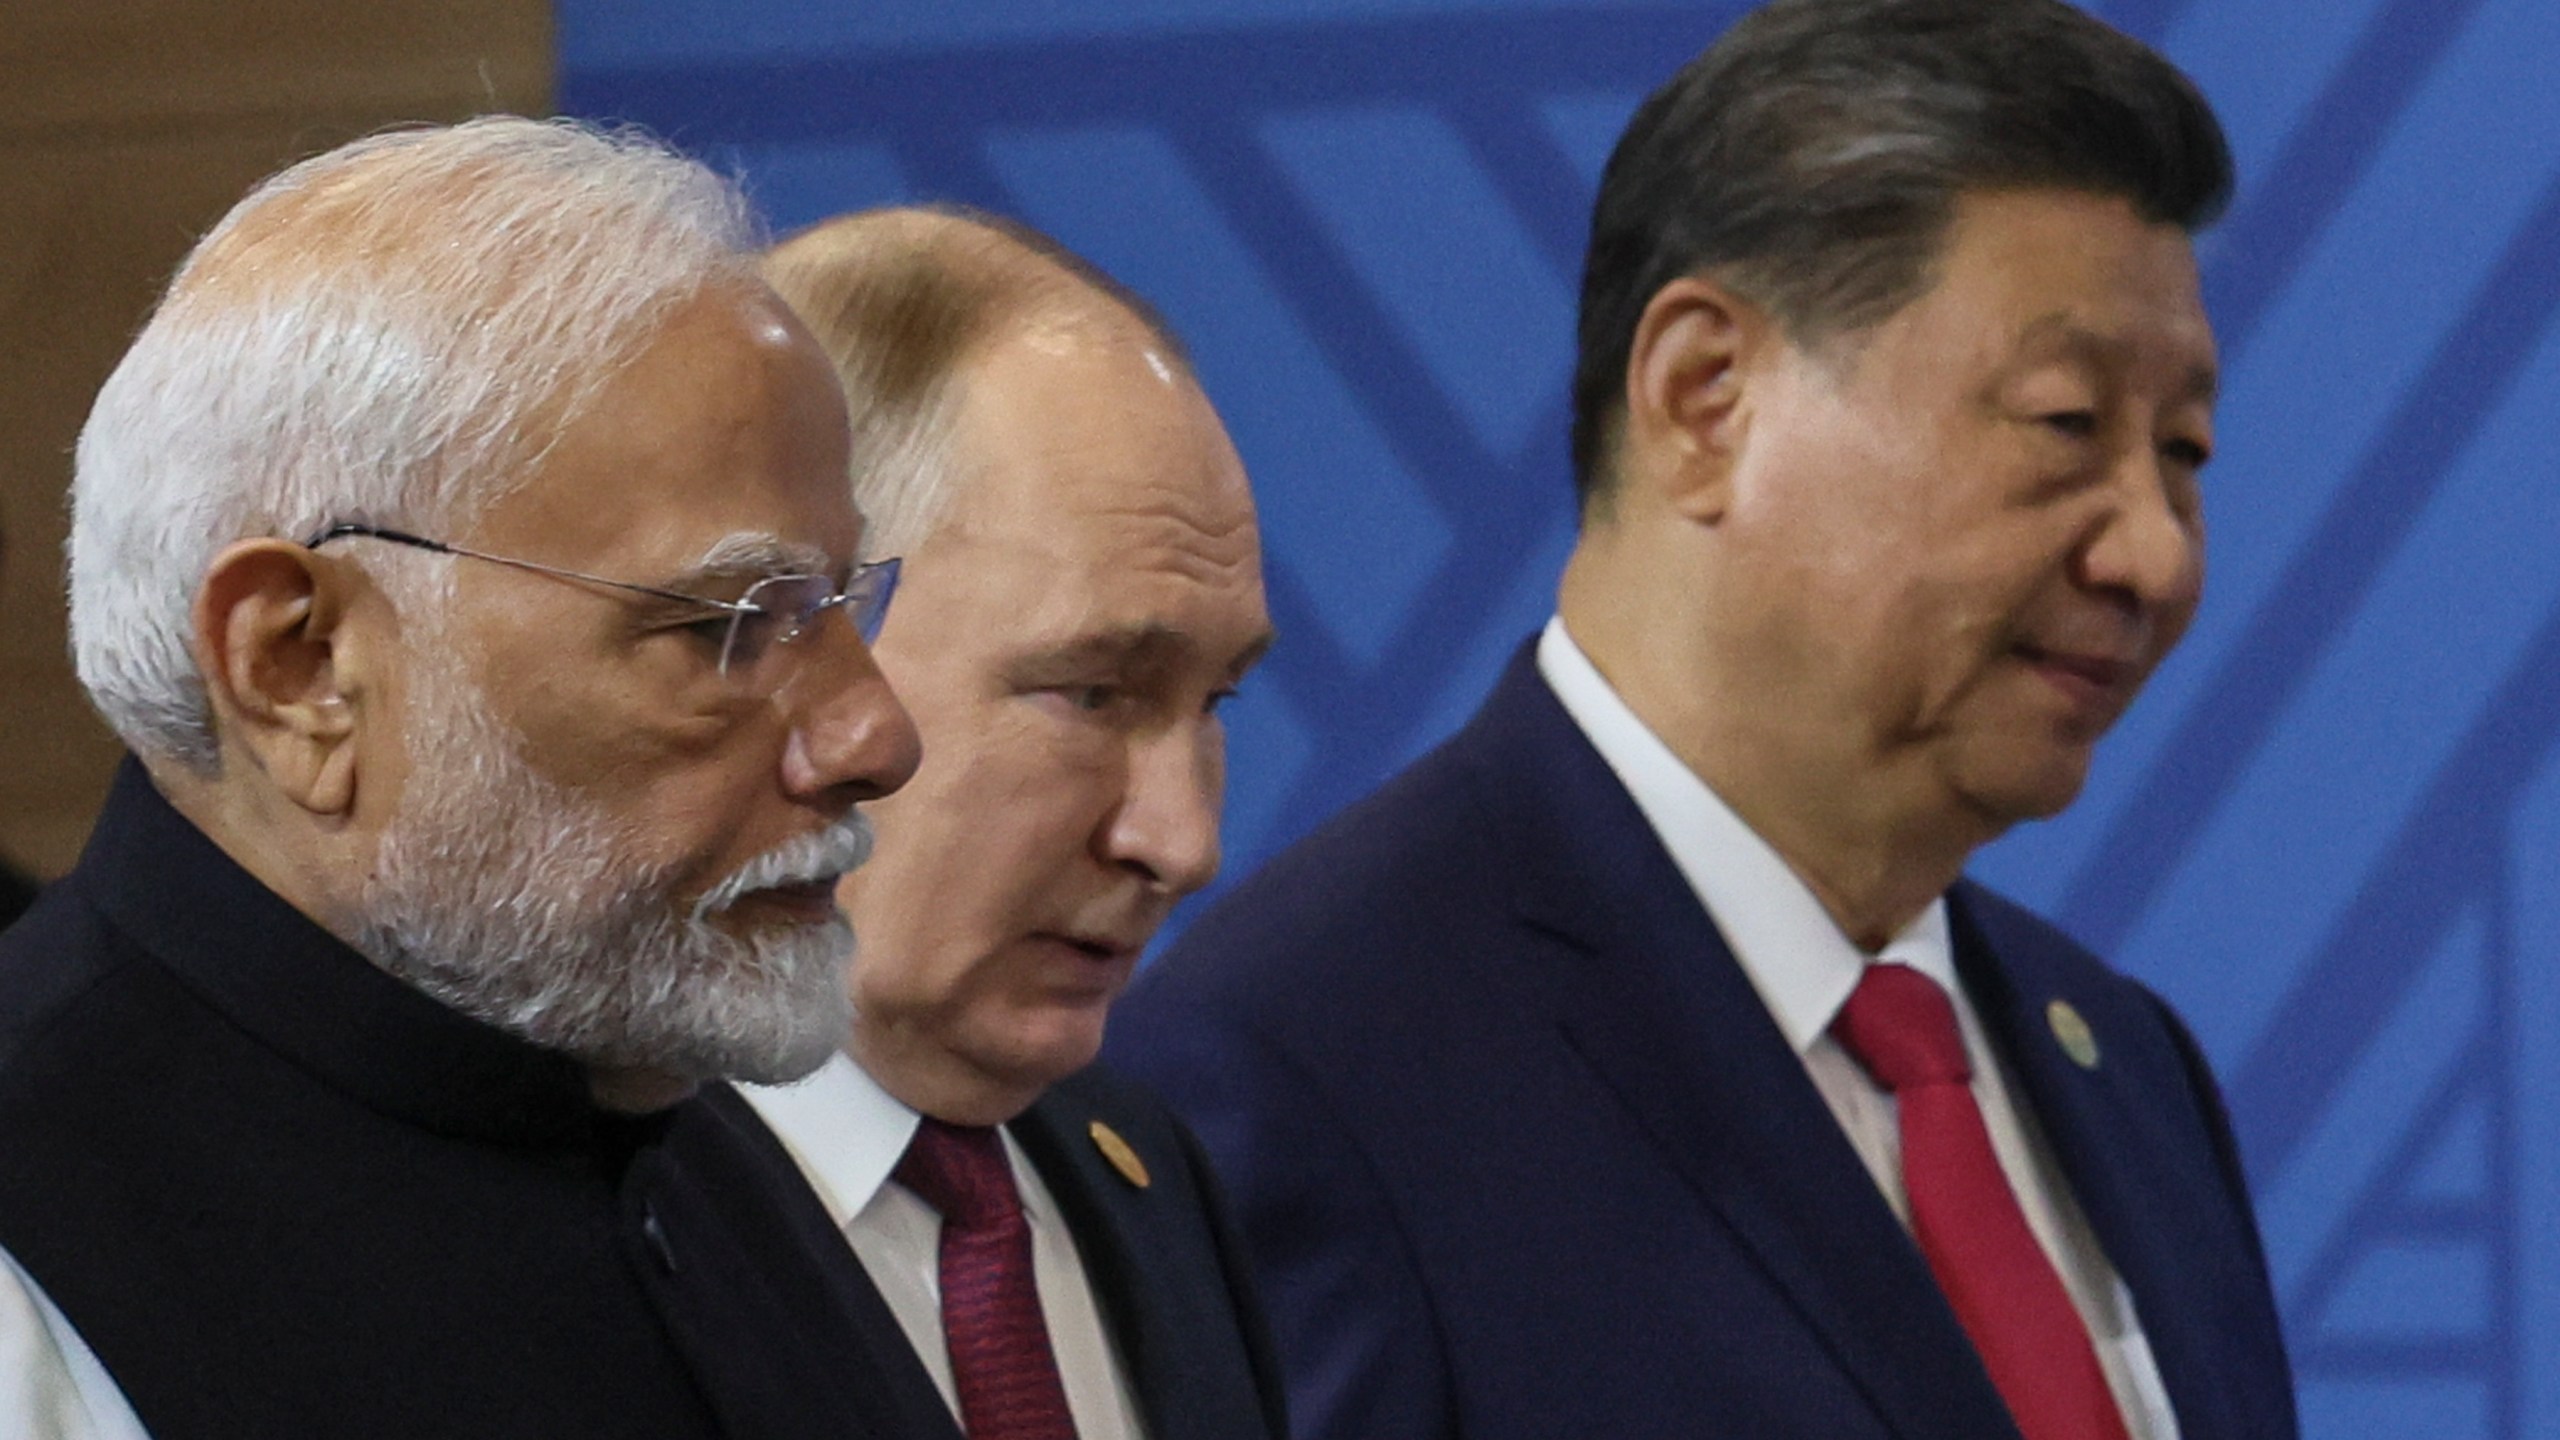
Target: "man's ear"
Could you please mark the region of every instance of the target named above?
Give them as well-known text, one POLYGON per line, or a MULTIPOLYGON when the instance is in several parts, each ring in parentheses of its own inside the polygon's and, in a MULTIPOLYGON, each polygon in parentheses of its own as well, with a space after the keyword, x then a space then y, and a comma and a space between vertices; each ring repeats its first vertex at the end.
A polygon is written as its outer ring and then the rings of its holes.
POLYGON ((1729 475, 1748 417, 1744 390, 1754 352, 1774 335, 1774 325, 1764 311, 1707 276, 1687 276, 1670 282, 1655 293, 1640 316, 1632 338, 1626 384, 1626 416, 1620 468, 1623 476, 1654 488, 1677 512, 1700 523, 1714 523, 1730 501, 1729 475))
POLYGON ((288 541, 263 539, 237 542, 215 556, 198 591, 191 616, 196 659, 219 732, 233 742, 225 750, 258 766, 285 796, 315 814, 343 815, 352 808, 356 789, 363 647, 346 624, 360 574, 288 541))

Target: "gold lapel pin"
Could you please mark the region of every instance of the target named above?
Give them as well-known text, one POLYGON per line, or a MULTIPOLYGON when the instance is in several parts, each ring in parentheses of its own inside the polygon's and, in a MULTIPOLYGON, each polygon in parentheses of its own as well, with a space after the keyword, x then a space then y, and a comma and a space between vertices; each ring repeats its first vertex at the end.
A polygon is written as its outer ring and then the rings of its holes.
POLYGON ((1100 1120, 1090 1122, 1089 1135, 1097 1149, 1123 1179, 1138 1189, 1148 1188, 1152 1182, 1149 1171, 1136 1152, 1120 1134, 1100 1120))
POLYGON ((2055 999, 2048 1004, 2046 1014, 2052 1033, 2065 1054, 2082 1069, 2095 1071, 2099 1065, 2100 1051, 2094 1034, 2081 1014, 2067 1000, 2055 999))

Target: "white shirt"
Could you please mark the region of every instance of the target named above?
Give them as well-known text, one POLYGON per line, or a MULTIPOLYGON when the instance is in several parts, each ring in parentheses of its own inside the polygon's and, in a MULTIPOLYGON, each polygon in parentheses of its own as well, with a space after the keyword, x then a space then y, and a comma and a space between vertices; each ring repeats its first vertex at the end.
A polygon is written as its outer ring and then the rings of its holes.
MULTIPOLYGON (((959 1409, 940 1312, 938 1251, 941 1219, 927 1203, 890 1177, 920 1122, 918 1113, 893 1097, 849 1058, 839 1053, 812 1076, 794 1085, 737 1087, 784 1143, 860 1259, 957 1419, 959 1409)), ((1008 1131, 1000 1131, 1033 1237, 1034 1278, 1079 1440, 1143 1440, 1144 1434, 1123 1363, 1109 1341, 1072 1234, 1049 1192, 1008 1131)))
POLYGON ((146 1433, 117 1386, 83 1340, 30 1276, 6 1252, 0 1252, 0 1434, 31 1440, 147 1440, 146 1433))
POLYGON ((1706 909, 1886 1199, 1908 1227, 1896 1103, 1829 1032, 1870 960, 1906 963, 1939 983, 1952 1001, 1973 1072, 1972 1087, 1999 1161, 2034 1234, 2054 1264, 2085 1323, 2133 1440, 2177 1440, 2177 1422, 2129 1293, 2091 1232, 2031 1115, 2024 1109, 1955 972, 1945 901, 1934 902, 1872 958, 1847 937, 1797 874, 1642 722, 1584 655, 1557 617, 1547 625, 1536 652, 1539 671, 1568 713, 1627 789, 1706 909))

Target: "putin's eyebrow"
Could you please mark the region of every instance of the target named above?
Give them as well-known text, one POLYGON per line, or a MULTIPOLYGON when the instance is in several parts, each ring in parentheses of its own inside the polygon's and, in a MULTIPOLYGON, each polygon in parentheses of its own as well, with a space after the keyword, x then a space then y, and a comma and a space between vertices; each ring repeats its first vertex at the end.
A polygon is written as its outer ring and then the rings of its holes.
MULTIPOLYGON (((1096 673, 1142 673, 1171 667, 1199 652, 1199 641, 1191 632, 1156 621, 1141 621, 1081 635, 1061 645, 1027 655, 1007 667, 1008 679, 1017 685, 1036 686, 1071 682, 1096 673)), ((1265 629, 1228 660, 1227 673, 1238 678, 1268 651, 1273 636, 1265 629)))

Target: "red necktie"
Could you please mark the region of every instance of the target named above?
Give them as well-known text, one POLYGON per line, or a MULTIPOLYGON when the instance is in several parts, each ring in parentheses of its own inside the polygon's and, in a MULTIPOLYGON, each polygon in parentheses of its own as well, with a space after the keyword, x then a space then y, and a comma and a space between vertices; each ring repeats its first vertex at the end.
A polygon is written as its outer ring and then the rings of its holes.
POLYGON ((942 1315, 963 1430, 970 1440, 1075 1440, 1075 1432, 1036 1289, 1031 1235, 1001 1140, 993 1128, 953 1126, 924 1117, 893 1177, 940 1213, 939 1274, 942 1315))
POLYGON ((1903 1169, 1915 1239, 2026 1440, 2126 1440, 2125 1422, 2099 1365, 2084 1323, 2030 1228, 1998 1162, 1969 1083, 1971 1072, 1950 1000, 1935 981, 1904 964, 1871 964, 1832 1028, 1843 1046, 1898 1103, 1903 1169))

